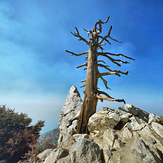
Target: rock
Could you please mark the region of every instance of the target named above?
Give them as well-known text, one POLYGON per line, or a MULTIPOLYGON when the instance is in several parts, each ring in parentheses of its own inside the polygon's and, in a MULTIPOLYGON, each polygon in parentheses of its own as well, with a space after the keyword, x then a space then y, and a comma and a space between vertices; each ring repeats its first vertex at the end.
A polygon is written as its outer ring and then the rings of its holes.
POLYGON ((134 108, 134 106, 130 104, 126 104, 125 106, 125 110, 126 110, 132 114, 136 116, 138 115, 138 111, 137 110, 135 106, 134 108))
POLYGON ((159 123, 163 125, 163 116, 160 116, 159 119, 159 123))
POLYGON ((103 133, 106 129, 113 128, 117 125, 120 120, 120 119, 119 115, 115 113, 105 114, 96 114, 96 113, 92 115, 89 119, 88 124, 88 128, 89 132, 93 135, 97 135, 99 132, 103 133))
POLYGON ((127 123, 129 119, 130 116, 131 118, 131 114, 129 113, 125 113, 124 115, 123 113, 120 117, 120 121, 125 122, 123 123, 127 123))
POLYGON ((41 160, 42 161, 43 161, 50 155, 53 150, 54 149, 47 149, 45 150, 36 156, 41 160))
POLYGON ((68 134, 64 136, 60 144, 60 147, 68 149, 72 148, 71 147, 75 142, 75 140, 72 135, 68 134))
POLYGON ((111 151, 108 149, 103 149, 102 151, 103 153, 104 161, 107 163, 111 157, 112 155, 111 151))
POLYGON ((60 159, 65 157, 69 155, 69 150, 63 148, 59 148, 57 151, 56 149, 52 151, 50 155, 45 159, 44 163, 51 163, 56 162, 60 159))
POLYGON ((131 121, 125 124, 127 125, 124 125, 130 129, 130 130, 135 131, 140 130, 145 127, 145 124, 139 122, 141 121, 136 117, 135 118, 134 116, 130 118, 131 121))
POLYGON ((156 115, 152 113, 150 113, 149 116, 148 124, 151 124, 153 122, 159 122, 160 119, 159 116, 156 115))
POLYGON ((130 139, 133 135, 131 131, 126 127, 124 127, 122 131, 120 136, 125 139, 130 139))
POLYGON ((124 146, 124 143, 119 139, 115 139, 113 147, 116 149, 120 148, 124 146))
POLYGON ((161 163, 161 161, 154 153, 150 151, 148 146, 146 145, 142 139, 139 139, 135 141, 133 145, 132 145, 130 149, 131 149, 132 154, 140 161, 138 162, 149 163, 161 163))
POLYGON ((114 144, 115 139, 118 139, 118 135, 116 134, 115 133, 113 129, 108 129, 104 132, 103 136, 103 140, 106 148, 108 148, 109 144, 111 146, 115 145, 114 144))
POLYGON ((100 149, 98 145, 92 141, 88 139, 83 139, 75 143, 72 147, 69 152, 70 154, 71 162, 74 163, 102 163, 101 158, 101 154, 100 149))
POLYGON ((152 122, 152 127, 158 135, 162 138, 163 138, 163 125, 160 124, 155 122, 152 122))
POLYGON ((136 116, 140 119, 141 119, 146 122, 148 122, 149 113, 146 112, 130 104, 126 104, 124 108, 124 109, 128 111, 132 114, 136 116))
POLYGON ((74 134, 73 137, 76 142, 82 139, 87 138, 88 140, 89 136, 88 134, 74 134))
POLYGON ((71 163, 71 160, 69 155, 65 157, 58 160, 57 163, 71 163))
POLYGON ((65 136, 68 134, 72 135, 76 133, 77 120, 74 120, 71 126, 69 120, 79 115, 81 109, 82 103, 83 103, 79 93, 76 87, 74 86, 73 85, 70 89, 64 105, 61 111, 59 123, 59 130, 60 132, 58 141, 58 145, 60 145, 65 136))
POLYGON ((129 114, 132 115, 129 113, 130 112, 125 109, 123 108, 125 107, 120 107, 115 109, 114 108, 114 112, 120 115, 127 114, 129 114))

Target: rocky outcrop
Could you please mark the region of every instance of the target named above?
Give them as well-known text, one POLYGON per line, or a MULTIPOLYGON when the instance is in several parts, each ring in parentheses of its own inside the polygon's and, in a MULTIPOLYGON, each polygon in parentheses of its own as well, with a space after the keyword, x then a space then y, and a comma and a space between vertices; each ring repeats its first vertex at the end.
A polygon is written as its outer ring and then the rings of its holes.
POLYGON ((48 150, 38 155, 40 159, 40 163, 50 163, 52 162, 59 163, 123 163, 133 162, 134 163, 159 163, 163 162, 163 128, 162 117, 152 114, 150 114, 130 104, 126 104, 124 107, 120 107, 115 109, 109 109, 106 111, 100 111, 92 115, 89 120, 88 125, 88 129, 91 134, 76 134, 76 121, 70 126, 69 120, 72 118, 77 116, 80 112, 82 101, 78 92, 74 85, 70 90, 65 103, 62 109, 60 117, 59 126, 60 134, 58 142, 58 148, 53 150, 48 150))
POLYGON ((82 100, 78 91, 76 87, 74 86, 73 85, 70 89, 64 105, 62 109, 60 114, 59 125, 59 129, 60 133, 59 135, 58 144, 59 146, 64 144, 64 141, 67 141, 67 135, 72 135, 76 133, 77 120, 74 120, 72 124, 73 125, 70 125, 69 120, 79 115, 81 108, 82 104, 82 100))

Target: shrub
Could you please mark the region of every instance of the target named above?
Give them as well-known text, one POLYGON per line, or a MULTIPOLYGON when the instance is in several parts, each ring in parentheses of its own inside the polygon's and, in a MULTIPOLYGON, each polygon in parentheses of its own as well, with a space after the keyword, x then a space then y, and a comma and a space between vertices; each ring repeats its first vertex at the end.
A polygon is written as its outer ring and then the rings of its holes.
POLYGON ((36 125, 30 125, 30 124, 32 121, 33 120, 26 115, 28 114, 20 113, 21 114, 14 112, 14 110, 6 108, 6 106, 0 106, 0 160, 7 159, 9 163, 10 162, 16 162, 21 159, 21 155, 22 156, 30 150, 29 144, 34 144, 36 143, 40 133, 41 128, 44 126, 44 121, 38 121, 36 125))

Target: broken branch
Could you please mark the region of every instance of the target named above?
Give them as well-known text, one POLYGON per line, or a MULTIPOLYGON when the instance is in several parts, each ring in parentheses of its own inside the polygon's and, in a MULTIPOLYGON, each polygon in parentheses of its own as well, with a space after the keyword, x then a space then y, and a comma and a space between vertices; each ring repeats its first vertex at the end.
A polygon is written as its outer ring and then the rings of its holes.
POLYGON ((82 66, 87 66, 87 62, 85 63, 80 65, 75 68, 77 68, 84 67, 82 66))

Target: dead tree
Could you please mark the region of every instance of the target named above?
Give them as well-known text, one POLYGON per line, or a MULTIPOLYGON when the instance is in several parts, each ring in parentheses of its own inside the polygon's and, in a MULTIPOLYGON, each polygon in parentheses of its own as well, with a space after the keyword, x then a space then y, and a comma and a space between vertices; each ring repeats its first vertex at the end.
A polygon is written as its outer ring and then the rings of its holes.
POLYGON ((103 52, 103 45, 106 45, 106 43, 111 44, 109 40, 108 39, 121 43, 121 41, 119 41, 111 37, 110 34, 112 29, 112 25, 110 28, 107 35, 103 37, 99 34, 102 32, 102 24, 107 23, 110 17, 108 17, 106 21, 102 21, 100 20, 95 23, 94 26, 93 30, 89 31, 83 28, 83 30, 87 32, 89 39, 89 41, 88 41, 80 35, 78 30, 75 26, 76 32, 72 33, 75 37, 77 37, 79 41, 84 41, 89 47, 89 51, 78 54, 76 54, 67 50, 65 51, 72 54, 73 55, 77 56, 86 55, 86 63, 82 64, 76 68, 84 67, 87 71, 87 75, 86 80, 80 81, 86 83, 80 87, 85 87, 85 91, 84 92, 85 94, 83 103, 79 116, 76 117, 70 120, 70 124, 71 124, 73 120, 77 119, 78 120, 77 129, 77 133, 88 133, 87 125, 88 123, 89 117, 95 113, 98 100, 99 98, 101 101, 106 100, 111 101, 124 102, 125 104, 125 99, 116 99, 112 97, 105 92, 104 91, 100 91, 98 87, 97 88, 99 78, 102 80, 106 88, 109 89, 108 85, 107 87, 107 82, 104 78, 104 76, 108 75, 112 75, 114 74, 120 77, 122 73, 123 74, 127 76, 128 72, 123 72, 119 70, 114 70, 110 69, 108 65, 102 60, 99 60, 98 57, 101 56, 109 60, 118 66, 121 66, 121 64, 126 64, 130 63, 128 61, 124 61, 120 59, 116 59, 112 58, 115 56, 122 57, 133 60, 135 59, 122 54, 116 54, 108 52, 103 52), (100 72, 99 71, 98 67, 102 67, 108 71, 102 73, 100 72), (103 96, 100 95, 105 95, 103 96))

